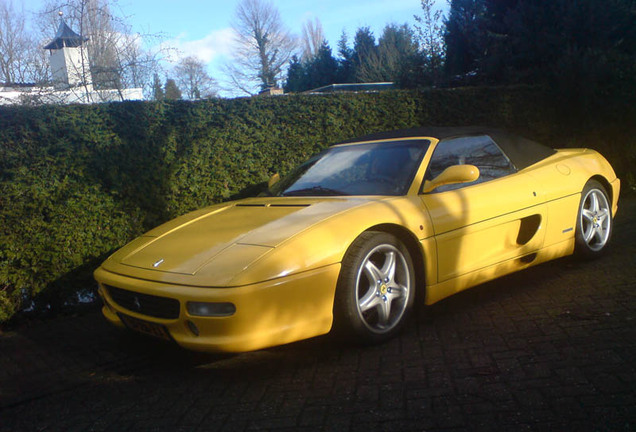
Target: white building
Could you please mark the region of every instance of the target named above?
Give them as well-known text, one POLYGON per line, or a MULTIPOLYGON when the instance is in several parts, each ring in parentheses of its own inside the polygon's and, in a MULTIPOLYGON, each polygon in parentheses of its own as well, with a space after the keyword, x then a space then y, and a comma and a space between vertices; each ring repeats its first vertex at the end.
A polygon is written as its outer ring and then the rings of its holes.
POLYGON ((45 103, 60 103, 64 104, 79 103, 95 103, 128 100, 143 100, 142 88, 97 90, 93 88, 90 67, 87 56, 87 50, 84 44, 88 39, 75 33, 60 17, 60 24, 54 39, 43 48, 50 51, 50 65, 53 85, 46 87, 24 84, 14 84, 0 85, 0 104, 45 103))

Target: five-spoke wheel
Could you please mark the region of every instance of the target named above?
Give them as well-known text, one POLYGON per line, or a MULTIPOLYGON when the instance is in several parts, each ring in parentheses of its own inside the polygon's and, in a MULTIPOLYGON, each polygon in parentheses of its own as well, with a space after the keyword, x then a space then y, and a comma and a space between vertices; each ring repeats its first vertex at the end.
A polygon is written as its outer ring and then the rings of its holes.
POLYGON ((601 253, 610 240, 612 232, 612 217, 610 201, 604 187, 598 182, 594 180, 589 180, 585 186, 582 193, 578 214, 576 232, 576 251, 580 256, 589 257, 593 257, 601 253))
POLYGON ((350 333, 361 342, 374 343, 383 341, 391 337, 400 330, 413 303, 415 286, 413 265, 408 251, 399 239, 389 233, 368 231, 364 233, 352 244, 344 258, 337 289, 336 316, 337 324, 346 332, 350 333))

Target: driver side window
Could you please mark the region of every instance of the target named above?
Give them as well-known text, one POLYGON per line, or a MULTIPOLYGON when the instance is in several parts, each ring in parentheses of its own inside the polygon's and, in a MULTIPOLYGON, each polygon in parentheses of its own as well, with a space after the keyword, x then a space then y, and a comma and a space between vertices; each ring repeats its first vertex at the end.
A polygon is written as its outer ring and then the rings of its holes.
POLYGON ((431 180, 438 176, 443 171, 450 166, 468 164, 476 166, 480 172, 479 178, 475 181, 470 183, 452 184, 441 186, 435 189, 435 192, 453 190, 502 177, 516 172, 515 168, 493 140, 486 135, 446 139, 440 142, 435 149, 425 176, 425 180, 431 180))

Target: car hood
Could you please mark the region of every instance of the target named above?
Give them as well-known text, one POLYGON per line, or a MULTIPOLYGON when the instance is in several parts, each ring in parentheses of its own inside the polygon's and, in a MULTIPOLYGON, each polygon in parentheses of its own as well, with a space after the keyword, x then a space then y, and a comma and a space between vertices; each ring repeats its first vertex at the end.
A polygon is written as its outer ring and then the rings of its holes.
POLYGON ((361 198, 255 198, 214 206, 185 215, 156 228, 128 244, 114 254, 101 266, 105 269, 120 274, 154 280, 175 281, 174 275, 188 276, 207 275, 213 267, 212 286, 225 286, 239 273, 244 271, 254 262, 295 236, 316 224, 342 212, 367 204, 372 200, 361 198))

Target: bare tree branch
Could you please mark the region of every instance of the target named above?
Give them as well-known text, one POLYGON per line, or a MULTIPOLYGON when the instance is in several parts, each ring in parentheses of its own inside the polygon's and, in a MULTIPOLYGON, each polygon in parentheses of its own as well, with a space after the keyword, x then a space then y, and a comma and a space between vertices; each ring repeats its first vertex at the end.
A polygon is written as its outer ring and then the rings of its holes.
POLYGON ((425 59, 425 65, 435 82, 440 79, 445 56, 444 29, 443 17, 441 10, 435 8, 435 0, 421 0, 422 16, 414 15, 417 24, 414 26, 419 37, 420 47, 425 59))
POLYGON ((271 2, 264 0, 242 0, 237 7, 235 15, 235 21, 232 26, 235 32, 235 41, 237 46, 232 63, 227 66, 227 70, 233 83, 238 88, 250 94, 254 93, 258 86, 261 90, 276 86, 283 76, 283 70, 290 58, 296 46, 295 39, 284 26, 278 11, 271 2))
POLYGON ((215 80, 209 76, 202 61, 192 55, 181 60, 174 69, 176 80, 180 88, 184 93, 187 99, 194 100, 214 97, 217 93, 215 80))
POLYGON ((40 27, 49 35, 54 34, 59 22, 57 12, 63 12, 64 21, 89 40, 80 47, 88 60, 85 65, 89 67, 81 72, 87 89, 91 87, 97 90, 116 90, 124 98, 124 88, 143 88, 145 95, 152 94, 152 76, 160 70, 159 63, 164 54, 162 51, 151 51, 143 47, 148 40, 161 40, 161 35, 145 35, 134 33, 125 18, 114 15, 111 10, 111 0, 47 0, 39 16, 40 27))
POLYGON ((302 61, 309 61, 314 58, 315 58, 322 45, 325 40, 322 24, 317 17, 313 21, 309 20, 303 24, 302 33, 302 61))
POLYGON ((34 36, 28 33, 26 26, 26 18, 23 10, 16 10, 11 0, 0 0, 0 82, 9 83, 39 83, 45 81, 48 71, 48 62, 42 50, 38 50, 39 43, 34 36))

